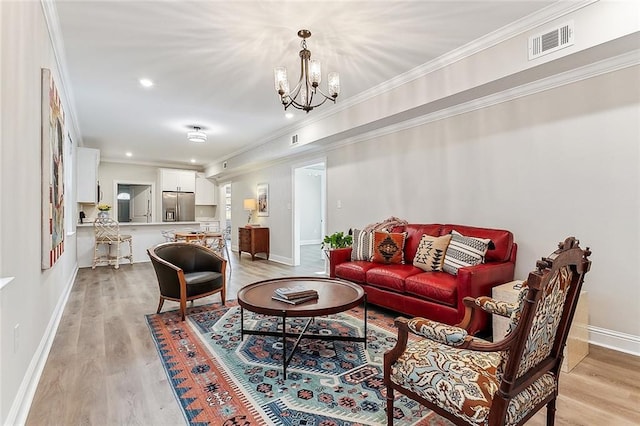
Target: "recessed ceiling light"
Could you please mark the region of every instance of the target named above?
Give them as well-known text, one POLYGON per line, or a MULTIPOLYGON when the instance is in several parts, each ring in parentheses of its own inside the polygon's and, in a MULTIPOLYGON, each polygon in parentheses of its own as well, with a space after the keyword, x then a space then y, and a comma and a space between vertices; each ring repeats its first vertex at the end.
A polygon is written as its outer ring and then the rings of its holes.
POLYGON ((141 78, 139 81, 142 86, 147 88, 153 86, 154 84, 152 80, 145 78, 141 78))
POLYGON ((195 159, 191 159, 190 161, 191 163, 195 163, 197 161, 195 159))
POLYGON ((294 114, 291 112, 287 112, 286 114, 285 112, 285 117, 288 119, 290 119, 294 117, 294 114))
POLYGON ((130 152, 126 152, 125 156, 126 155, 128 157, 132 157, 133 154, 130 152))

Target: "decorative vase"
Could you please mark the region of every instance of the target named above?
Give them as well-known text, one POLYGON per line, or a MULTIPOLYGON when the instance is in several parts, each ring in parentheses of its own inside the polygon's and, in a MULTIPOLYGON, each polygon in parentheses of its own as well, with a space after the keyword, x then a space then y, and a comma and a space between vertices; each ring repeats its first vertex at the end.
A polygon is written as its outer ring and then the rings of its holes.
POLYGON ((98 214, 98 218, 100 219, 104 219, 109 218, 109 211, 99 211, 98 214))

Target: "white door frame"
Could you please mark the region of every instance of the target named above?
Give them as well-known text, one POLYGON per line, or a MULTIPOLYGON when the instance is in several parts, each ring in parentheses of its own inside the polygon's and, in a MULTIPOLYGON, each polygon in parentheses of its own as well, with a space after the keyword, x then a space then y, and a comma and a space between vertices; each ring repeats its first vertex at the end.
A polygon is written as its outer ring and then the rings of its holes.
POLYGON ((292 257, 294 266, 300 266, 300 216, 298 212, 296 200, 296 170, 306 168, 313 165, 322 164, 325 172, 321 178, 321 187, 320 191, 321 203, 321 239, 326 233, 326 228, 327 206, 326 200, 327 196, 326 191, 327 191, 326 178, 327 161, 326 157, 319 157, 295 164, 291 166, 292 185, 292 223, 292 257))

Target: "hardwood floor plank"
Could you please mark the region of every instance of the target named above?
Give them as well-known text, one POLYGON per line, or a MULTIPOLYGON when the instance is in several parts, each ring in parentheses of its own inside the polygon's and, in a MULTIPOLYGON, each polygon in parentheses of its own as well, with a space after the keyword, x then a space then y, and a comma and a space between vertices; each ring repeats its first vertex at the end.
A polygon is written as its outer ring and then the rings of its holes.
MULTIPOLYGON (((185 422, 161 363, 145 320, 145 315, 156 312, 159 294, 155 274, 150 262, 122 266, 117 271, 110 267, 84 268, 79 271, 64 312, 28 416, 26 425, 181 425, 185 422)), ((637 425, 640 418, 640 358, 597 347, 591 347, 591 352, 572 372, 561 376, 556 425, 637 425)), ((270 261, 260 260, 252 261, 246 254, 239 260, 236 252, 231 254, 232 269, 228 276, 227 299, 232 300, 241 288, 253 282, 265 279, 290 276, 316 276, 326 268, 319 246, 304 247, 302 267, 291 267, 270 261)), ((544 409, 527 423, 533 426, 546 424, 544 409)), ((195 301, 196 306, 220 301, 219 294, 195 301)), ((178 303, 166 301, 163 311, 178 309, 178 303)))

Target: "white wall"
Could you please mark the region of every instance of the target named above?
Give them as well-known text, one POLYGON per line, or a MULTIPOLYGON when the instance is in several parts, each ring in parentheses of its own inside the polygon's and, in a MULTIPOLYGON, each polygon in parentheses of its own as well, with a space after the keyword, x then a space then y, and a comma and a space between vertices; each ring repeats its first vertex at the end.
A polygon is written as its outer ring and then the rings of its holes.
MULTIPOLYGON (((40 130, 41 68, 46 67, 52 70, 65 107, 69 105, 56 64, 44 19, 40 2, 0 2, 0 111, 0 235, 0 277, 15 277, 12 281, 0 290, 0 423, 4 424, 24 421, 30 400, 37 384, 38 372, 43 366, 52 335, 77 271, 75 235, 66 234, 64 253, 52 269, 40 270, 40 249, 41 245, 40 180, 40 130), (18 325, 18 338, 14 345, 14 329, 18 325)), ((66 129, 76 143, 79 139, 74 131, 73 118, 67 108, 66 129)), ((64 194, 75 199, 75 194, 64 194)))
MULTIPOLYGON (((153 221, 160 221, 160 214, 158 196, 159 187, 158 184, 158 167, 141 165, 116 163, 101 161, 98 171, 98 175, 102 194, 102 202, 115 206, 116 202, 114 191, 114 182, 124 183, 149 184, 154 184, 154 191, 153 198, 156 202, 152 204, 153 212, 153 221)), ((92 218, 96 216, 97 212, 93 206, 84 206, 88 218, 92 218)))
POLYGON ((336 150, 328 155, 329 228, 339 230, 360 226, 395 214, 412 222, 447 222, 508 229, 513 232, 519 247, 516 277, 522 279, 534 268, 536 259, 553 251, 558 242, 571 235, 578 237, 584 247, 591 246, 593 266, 585 285, 590 294, 590 322, 592 326, 634 336, 629 343, 637 352, 640 333, 640 273, 636 265, 640 255, 639 117, 640 109, 639 67, 633 67, 552 90, 336 150), (342 209, 336 209, 337 199, 342 201, 342 209))
MULTIPOLYGON (((292 151, 286 134, 227 160, 229 168, 221 172, 220 165, 210 165, 207 170, 243 182, 249 177, 240 174, 247 166, 254 170, 261 157, 273 162, 273 152, 287 150, 292 165, 327 149, 327 233, 361 226, 395 215, 413 222, 447 222, 508 229, 514 232, 519 248, 516 278, 525 278, 540 256, 548 255, 565 236, 574 235, 593 250, 593 266, 585 287, 590 293, 590 340, 595 343, 640 355, 640 293, 637 264, 640 259, 639 106, 640 22, 637 18, 640 2, 598 2, 584 4, 569 14, 527 27, 503 38, 502 30, 394 80, 380 92, 341 101, 334 109, 320 110, 292 131, 299 135, 302 144, 292 151), (576 44, 530 62, 526 55, 527 38, 531 34, 571 19, 575 22, 576 44)), ((283 259, 292 257, 285 241, 291 241, 290 223, 272 224, 272 253, 283 259), (288 251, 273 250, 275 244, 288 251)), ((257 172, 277 180, 283 163, 257 172)), ((279 182, 286 194, 286 179, 279 182)))
POLYGON ((292 225, 293 216, 291 208, 292 204, 292 187, 291 168, 287 165, 282 164, 255 172, 235 179, 231 182, 232 188, 232 248, 237 251, 238 241, 238 233, 237 228, 246 225, 247 213, 243 208, 243 199, 248 198, 257 198, 257 186, 260 182, 269 184, 269 217, 258 217, 255 212, 251 221, 270 228, 270 260, 276 261, 287 264, 292 264, 293 260, 292 255, 293 242, 292 225))
MULTIPOLYGON (((515 278, 525 279, 539 257, 550 254, 566 236, 576 236, 584 247, 591 247, 593 266, 584 286, 590 294, 590 338, 594 343, 640 354, 640 272, 636 266, 640 257, 640 128, 638 124, 640 113, 640 67, 634 66, 467 113, 337 148, 327 153, 328 212, 327 233, 366 225, 394 215, 415 223, 455 223, 512 230, 519 247, 515 278)), ((272 214, 271 239, 273 257, 290 258, 290 225, 282 217, 276 225, 272 214)), ((289 173, 280 165, 259 172, 279 184, 271 190, 287 195, 289 173)), ((237 182, 256 179, 242 175, 237 182)), ((279 199, 284 205, 291 200, 279 199)))

